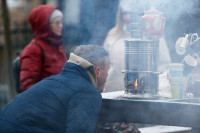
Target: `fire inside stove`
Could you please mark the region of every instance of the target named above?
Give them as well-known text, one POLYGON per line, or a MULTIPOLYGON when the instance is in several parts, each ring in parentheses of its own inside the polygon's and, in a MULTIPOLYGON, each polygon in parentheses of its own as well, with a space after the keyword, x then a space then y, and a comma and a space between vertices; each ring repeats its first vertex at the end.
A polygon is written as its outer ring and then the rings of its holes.
POLYGON ((125 91, 126 93, 139 94, 155 94, 155 95, 157 94, 158 82, 158 74, 148 73, 144 74, 146 73, 131 72, 133 73, 127 73, 125 77, 126 79, 125 78, 126 82, 125 85, 126 89, 125 91))
POLYGON ((138 82, 137 78, 135 81, 129 81, 129 82, 127 82, 126 87, 128 89, 126 90, 127 92, 134 92, 134 93, 139 93, 140 92, 141 93, 142 87, 141 87, 142 86, 142 83, 143 81, 139 83, 138 82), (138 87, 138 84, 139 84, 139 87, 138 87), (140 88, 139 88, 140 87, 140 88))

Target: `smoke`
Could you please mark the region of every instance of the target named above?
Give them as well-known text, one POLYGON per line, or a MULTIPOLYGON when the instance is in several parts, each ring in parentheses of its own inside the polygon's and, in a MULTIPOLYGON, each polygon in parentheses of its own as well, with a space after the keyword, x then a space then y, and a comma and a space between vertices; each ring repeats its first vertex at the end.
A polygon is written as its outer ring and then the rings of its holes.
MULTIPOLYGON (((130 4, 133 8, 140 9, 143 11, 149 10, 151 7, 155 7, 158 10, 164 13, 164 17, 166 18, 165 31, 165 39, 168 45, 171 57, 173 62, 178 62, 182 60, 182 57, 176 57, 178 56, 175 50, 175 43, 178 38, 184 36, 184 33, 192 33, 200 31, 199 24, 200 17, 198 17, 198 13, 200 13, 199 0, 129 0, 134 4, 130 4)), ((77 35, 77 37, 80 41, 80 43, 87 39, 84 37, 84 35, 88 35, 89 41, 86 42, 102 45, 107 34, 110 29, 115 26, 117 10, 118 4, 126 5, 128 1, 124 0, 119 1, 115 0, 80 0, 80 21, 78 24, 79 27, 83 27, 84 32, 80 32, 80 30, 76 30, 80 33, 70 33, 70 35, 77 35), (83 40, 80 38, 83 37, 83 40)), ((122 60, 119 59, 122 55, 118 52, 116 56, 115 56, 117 61, 122 64, 122 60)), ((163 105, 161 106, 155 105, 151 107, 166 108, 168 106, 163 105)), ((77 8, 69 8, 69 16, 75 11, 72 10, 77 8)), ((140 115, 145 115, 145 113, 140 112, 139 111, 140 115)), ((115 80, 118 76, 113 77, 115 80)), ((122 70, 116 70, 120 72, 122 70)), ((120 41, 114 42, 116 43, 120 41)), ((165 51, 165 49, 162 50, 165 51)), ((165 81, 162 82, 165 83, 165 81)), ((68 32, 70 31, 65 31, 68 32)))
POLYGON ((164 13, 164 17, 166 18, 165 29, 165 39, 169 49, 171 58, 173 62, 180 62, 183 58, 176 54, 175 49, 175 43, 178 38, 184 36, 184 33, 199 33, 200 29, 199 22, 200 18, 198 14, 200 11, 199 4, 199 0, 108 0, 110 1, 104 0, 86 0, 82 1, 80 0, 76 0, 76 3, 79 2, 79 7, 74 7, 69 3, 71 2, 66 3, 66 9, 69 9, 64 14, 72 15, 70 17, 66 17, 66 23, 72 22, 72 25, 69 25, 68 29, 66 29, 65 34, 66 35, 65 39, 70 42, 74 42, 79 44, 83 43, 91 43, 96 44, 103 45, 104 41, 109 30, 115 26, 117 10, 119 2, 123 6, 129 5, 133 8, 139 9, 138 8, 142 11, 146 11, 153 7, 160 11, 164 13), (77 8, 81 8, 78 11, 77 8))
POLYGON ((94 0, 96 1, 90 0, 86 0, 82 1, 80 0, 76 0, 76 2, 75 2, 71 0, 70 1, 65 3, 65 9, 64 13, 66 16, 66 21, 65 19, 66 24, 72 23, 71 24, 71 25, 79 27, 89 31, 87 32, 92 34, 87 37, 92 37, 89 39, 94 41, 91 41, 95 43, 103 42, 107 33, 115 24, 117 9, 119 2, 121 6, 127 5, 132 6, 133 10, 135 7, 135 9, 139 8, 143 11, 148 10, 152 7, 154 7, 158 10, 163 12, 165 17, 166 17, 166 27, 170 26, 169 27, 169 28, 174 29, 174 25, 177 26, 176 24, 180 22, 178 30, 180 29, 184 31, 175 31, 182 34, 184 34, 183 33, 195 30, 194 25, 197 26, 197 23, 194 24, 195 21, 193 21, 193 24, 187 23, 185 22, 189 22, 196 14, 197 16, 200 11, 199 7, 198 9, 199 4, 199 0, 108 0, 110 1, 102 0, 94 0), (182 26, 181 28, 179 27, 182 26))
MULTIPOLYGON (((134 7, 132 8, 142 8, 143 11, 148 10, 152 7, 156 8, 157 10, 162 11, 167 18, 168 19, 171 21, 175 21, 179 19, 182 15, 188 15, 188 17, 192 17, 193 15, 198 14, 200 10, 199 7, 199 0, 189 0, 191 1, 185 0, 175 0, 177 1, 171 0, 121 0, 120 3, 123 7, 124 6, 130 5, 134 7)), ((183 18, 186 19, 188 18, 183 18)))
POLYGON ((196 6, 198 5, 199 1, 197 0, 188 1, 186 0, 175 0, 177 1, 169 0, 165 1, 161 2, 161 1, 156 0, 152 2, 150 2, 150 5, 155 7, 160 10, 164 12, 168 18, 172 21, 175 21, 180 17, 185 14, 186 16, 186 14, 190 16, 192 16, 192 15, 197 13, 198 11, 196 6))
POLYGON ((166 18, 165 29, 165 37, 170 53, 172 61, 173 62, 179 62, 181 61, 183 57, 178 55, 177 54, 175 51, 175 43, 178 38, 184 36, 184 34, 194 33, 198 33, 200 30, 198 22, 199 20, 198 13, 200 12, 199 7, 199 0, 190 0, 192 1, 184 0, 175 0, 177 1, 169 0, 162 1, 156 0, 152 0, 154 1, 147 0, 147 1, 143 3, 145 9, 150 9, 148 8, 154 7, 158 10, 164 13, 164 17, 166 18))
POLYGON ((115 2, 115 3, 112 1, 113 4, 109 4, 112 2, 107 2, 107 6, 106 8, 105 6, 106 4, 100 4, 99 7, 101 8, 95 7, 95 8, 99 10, 96 17, 97 20, 94 20, 96 24, 95 23, 94 28, 92 36, 93 37, 99 38, 95 35, 98 35, 105 34, 105 30, 101 34, 101 28, 103 30, 110 27, 110 28, 114 27, 114 25, 107 27, 105 26, 109 23, 114 24, 115 20, 117 20, 113 17, 114 13, 111 10, 115 10, 116 9, 112 7, 118 7, 114 4, 119 4, 123 7, 127 8, 128 7, 132 7, 132 9, 137 9, 141 11, 145 11, 151 9, 149 8, 154 7, 158 10, 164 13, 164 17, 166 17, 166 28, 169 28, 167 29, 166 30, 167 34, 173 33, 173 36, 169 35, 168 34, 167 42, 170 43, 170 49, 173 47, 175 40, 178 36, 179 37, 184 35, 184 33, 193 32, 197 32, 198 21, 193 21, 191 25, 191 20, 194 20, 194 16, 198 14, 200 12, 199 5, 199 0, 147 0, 119 0, 119 3, 115 2), (98 30, 98 32, 94 30, 99 29, 98 30))

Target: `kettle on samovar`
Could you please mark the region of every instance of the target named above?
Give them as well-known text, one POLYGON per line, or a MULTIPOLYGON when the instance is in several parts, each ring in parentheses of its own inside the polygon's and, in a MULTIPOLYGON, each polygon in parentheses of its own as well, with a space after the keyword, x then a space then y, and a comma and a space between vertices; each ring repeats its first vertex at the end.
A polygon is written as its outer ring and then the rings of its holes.
POLYGON ((157 10, 153 7, 150 10, 144 11, 144 16, 142 16, 141 21, 143 34, 154 35, 161 35, 164 31, 165 17, 163 17, 163 13, 157 10))

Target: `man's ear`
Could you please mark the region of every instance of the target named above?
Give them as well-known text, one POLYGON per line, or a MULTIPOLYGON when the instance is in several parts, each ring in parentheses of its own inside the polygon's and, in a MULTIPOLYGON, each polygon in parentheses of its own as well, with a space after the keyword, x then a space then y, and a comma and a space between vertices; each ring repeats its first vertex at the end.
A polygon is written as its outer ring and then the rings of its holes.
POLYGON ((97 78, 100 76, 100 67, 95 67, 95 70, 97 78))

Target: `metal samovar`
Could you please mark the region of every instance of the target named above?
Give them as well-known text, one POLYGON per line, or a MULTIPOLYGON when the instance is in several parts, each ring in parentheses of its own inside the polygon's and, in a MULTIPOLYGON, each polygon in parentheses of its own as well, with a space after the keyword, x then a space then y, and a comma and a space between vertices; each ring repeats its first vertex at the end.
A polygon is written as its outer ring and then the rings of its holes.
POLYGON ((157 95, 159 84, 159 73, 158 69, 159 53, 159 41, 160 37, 164 30, 165 17, 162 17, 163 13, 156 10, 156 9, 152 8, 151 10, 145 11, 143 16, 141 16, 139 12, 135 11, 131 12, 131 38, 126 40, 125 41, 125 72, 124 70, 125 76, 124 80, 125 84, 125 91, 127 94, 142 95, 144 94, 157 95))

